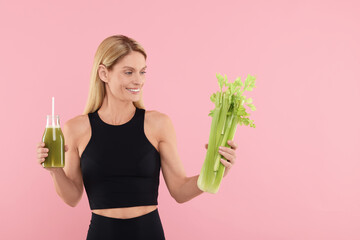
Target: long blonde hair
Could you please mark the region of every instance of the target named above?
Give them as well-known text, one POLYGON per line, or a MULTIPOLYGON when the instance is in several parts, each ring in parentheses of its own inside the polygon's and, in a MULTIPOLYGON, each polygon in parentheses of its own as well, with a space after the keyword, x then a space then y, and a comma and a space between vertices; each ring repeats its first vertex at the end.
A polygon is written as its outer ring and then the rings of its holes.
MULTIPOLYGON (((123 35, 115 35, 107 38, 102 41, 97 50, 95 55, 91 74, 90 85, 87 103, 83 114, 87 115, 86 114, 94 112, 101 107, 106 93, 105 87, 105 83, 99 78, 98 71, 99 65, 102 64, 106 66, 110 70, 120 60, 124 57, 129 54, 133 51, 139 52, 143 54, 146 60, 147 56, 142 46, 137 42, 133 39, 123 35)), ((145 109, 143 101, 142 94, 140 100, 132 103, 139 108, 145 109)))

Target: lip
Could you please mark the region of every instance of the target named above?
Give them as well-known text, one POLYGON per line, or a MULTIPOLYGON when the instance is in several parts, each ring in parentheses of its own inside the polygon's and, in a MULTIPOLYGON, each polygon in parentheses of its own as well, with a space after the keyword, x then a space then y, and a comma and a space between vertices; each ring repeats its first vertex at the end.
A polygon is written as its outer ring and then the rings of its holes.
POLYGON ((136 94, 135 95, 140 93, 141 89, 142 88, 126 88, 128 91, 129 92, 132 94, 136 94), (139 91, 135 92, 129 90, 129 89, 134 90, 135 89, 139 89, 139 91))

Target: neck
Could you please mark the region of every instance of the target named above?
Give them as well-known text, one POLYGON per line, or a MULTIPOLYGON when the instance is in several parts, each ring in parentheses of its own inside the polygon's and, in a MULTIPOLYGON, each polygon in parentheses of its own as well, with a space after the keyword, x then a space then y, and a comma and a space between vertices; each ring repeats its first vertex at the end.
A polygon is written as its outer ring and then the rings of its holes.
POLYGON ((104 119, 105 120, 111 124, 117 125, 126 122, 130 119, 132 118, 136 109, 132 101, 124 101, 120 100, 110 97, 106 94, 103 101, 102 105, 99 110, 98 112, 104 119))

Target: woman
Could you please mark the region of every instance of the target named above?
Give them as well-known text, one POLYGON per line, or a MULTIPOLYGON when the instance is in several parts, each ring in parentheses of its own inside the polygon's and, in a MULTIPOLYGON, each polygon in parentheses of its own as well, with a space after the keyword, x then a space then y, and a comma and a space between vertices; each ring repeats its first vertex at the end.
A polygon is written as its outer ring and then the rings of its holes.
MULTIPOLYGON (((186 202, 202 193, 197 186, 198 176, 187 177, 182 163, 177 152, 175 131, 170 118, 166 115, 157 111, 145 111, 142 99, 142 90, 145 80, 146 59, 147 55, 139 43, 128 37, 121 35, 107 37, 99 46, 96 53, 93 66, 88 100, 84 113, 68 121, 62 128, 66 144, 65 149, 65 155, 66 163, 64 168, 46 168, 50 173, 53 179, 57 194, 70 206, 75 207, 80 200, 85 186, 92 215, 86 239, 165 239, 163 230, 157 207, 157 203, 160 165, 168 189, 172 197, 179 203, 186 202)), ((228 160, 221 160, 226 168, 225 176, 236 160, 235 152, 236 146, 234 142, 229 141, 230 148, 225 148, 220 153, 228 160)), ((40 142, 37 147, 37 160, 40 164, 44 161, 48 151, 44 143, 40 142)))

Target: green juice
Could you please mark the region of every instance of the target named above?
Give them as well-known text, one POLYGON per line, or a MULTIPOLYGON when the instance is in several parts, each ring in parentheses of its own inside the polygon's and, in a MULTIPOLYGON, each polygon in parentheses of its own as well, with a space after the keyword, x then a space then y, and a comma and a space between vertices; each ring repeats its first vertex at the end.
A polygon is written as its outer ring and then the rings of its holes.
POLYGON ((44 132, 42 141, 45 143, 45 148, 49 149, 48 155, 45 159, 45 160, 42 164, 42 166, 46 168, 53 167, 64 167, 65 163, 64 148, 65 145, 63 133, 62 132, 60 126, 51 127, 53 126, 49 127, 46 127, 45 132, 44 132))

